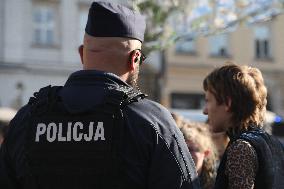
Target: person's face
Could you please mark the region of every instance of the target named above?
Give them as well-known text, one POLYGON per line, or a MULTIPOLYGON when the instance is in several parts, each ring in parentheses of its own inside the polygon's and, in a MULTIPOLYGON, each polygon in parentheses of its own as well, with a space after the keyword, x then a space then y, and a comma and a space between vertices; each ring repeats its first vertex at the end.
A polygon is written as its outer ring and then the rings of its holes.
POLYGON ((214 132, 222 132, 226 131, 229 126, 231 117, 230 108, 229 110, 229 105, 224 104, 226 103, 218 104, 218 103, 214 95, 208 90, 206 91, 205 92, 205 106, 203 112, 206 115, 208 115, 208 123, 211 131, 214 132))
POLYGON ((197 146, 197 145, 192 142, 193 141, 187 140, 189 141, 186 141, 188 148, 194 161, 196 168, 198 174, 201 174, 204 160, 205 156, 205 152, 200 151, 197 146))

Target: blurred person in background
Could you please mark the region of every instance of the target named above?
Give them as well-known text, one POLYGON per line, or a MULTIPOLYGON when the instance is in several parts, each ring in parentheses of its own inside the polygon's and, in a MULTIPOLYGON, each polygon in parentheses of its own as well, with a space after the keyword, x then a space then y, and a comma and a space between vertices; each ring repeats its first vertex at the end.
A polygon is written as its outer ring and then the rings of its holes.
POLYGON ((261 72, 256 68, 245 66, 240 66, 229 63, 212 71, 203 81, 203 86, 205 93, 205 101, 204 114, 208 115, 208 123, 212 132, 226 132, 230 139, 230 141, 220 163, 215 184, 216 189, 284 189, 284 152, 279 141, 274 137, 266 133, 262 128, 265 116, 267 100, 267 92, 261 72))
POLYGON ((171 114, 176 123, 178 128, 180 129, 186 126, 187 126, 190 121, 191 120, 186 119, 182 116, 177 113, 172 112, 171 114))
POLYGON ((207 124, 206 123, 196 122, 184 119, 183 117, 175 113, 171 113, 176 122, 178 127, 180 128, 184 136, 186 142, 195 164, 199 177, 201 188, 206 189, 213 189, 216 176, 217 164, 218 160, 217 151, 207 124))
POLYGON ((217 153, 215 145, 212 140, 211 135, 208 129, 208 125, 204 123, 189 123, 189 124, 181 128, 181 130, 185 138, 187 145, 195 163, 196 167, 199 177, 201 185, 201 188, 206 189, 212 189, 214 185, 216 176, 216 174, 217 168, 216 170, 218 160, 217 153))

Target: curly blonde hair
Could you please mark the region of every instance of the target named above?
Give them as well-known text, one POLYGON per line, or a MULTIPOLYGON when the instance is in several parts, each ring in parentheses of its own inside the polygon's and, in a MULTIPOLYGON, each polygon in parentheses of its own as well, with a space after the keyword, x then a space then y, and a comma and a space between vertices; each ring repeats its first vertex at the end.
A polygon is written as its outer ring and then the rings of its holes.
POLYGON ((202 188, 206 189, 210 189, 213 188, 216 176, 216 172, 218 159, 218 155, 216 147, 212 139, 211 133, 210 133, 209 129, 208 124, 204 123, 191 121, 186 119, 179 115, 174 113, 172 113, 172 115, 177 124, 178 127, 182 132, 184 136, 186 142, 190 141, 197 147, 200 152, 204 152, 208 150, 210 151, 208 155, 206 156, 205 156, 202 167, 201 174, 199 177, 201 182, 202 188))
POLYGON ((190 141, 196 145, 200 152, 210 151, 209 152, 209 154, 205 156, 203 163, 200 179, 202 185, 204 189, 208 189, 213 188, 216 175, 216 171, 218 156, 217 151, 208 128, 208 125, 204 123, 192 122, 188 122, 188 124, 184 125, 181 129, 186 141, 190 141))

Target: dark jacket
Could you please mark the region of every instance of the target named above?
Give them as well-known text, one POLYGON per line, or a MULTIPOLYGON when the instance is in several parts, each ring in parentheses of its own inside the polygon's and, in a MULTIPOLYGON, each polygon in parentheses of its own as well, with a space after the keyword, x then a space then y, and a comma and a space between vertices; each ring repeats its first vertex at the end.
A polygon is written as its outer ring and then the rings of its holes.
MULTIPOLYGON (((125 118, 125 130, 122 143, 123 148, 119 149, 125 168, 125 172, 120 174, 127 182, 129 188, 153 188, 157 189, 192 188, 199 188, 199 184, 193 161, 185 143, 182 134, 177 127, 169 112, 159 104, 147 99, 143 99, 126 106, 123 110, 123 114, 125 118)), ((75 113, 84 112, 90 110, 95 106, 103 102, 109 91, 109 87, 128 86, 114 74, 96 71, 91 71, 79 71, 72 74, 64 86, 59 92, 64 107, 68 112, 75 113)), ((23 179, 27 173, 25 165, 25 150, 22 144, 25 142, 25 131, 26 129, 22 123, 30 112, 31 106, 27 105, 22 108, 11 122, 10 129, 1 150, 0 159, 0 183, 5 189, 18 188, 24 183, 23 179)))
MULTIPOLYGON (((283 147, 279 141, 275 137, 270 135, 261 129, 252 127, 247 131, 242 133, 237 137, 231 138, 232 141, 229 143, 233 143, 235 140, 240 139, 244 140, 248 142, 252 145, 255 150, 257 154, 258 164, 258 168, 255 180, 254 188, 259 189, 280 189, 284 188, 284 151, 283 147)), ((228 188, 228 179, 225 174, 225 170, 227 157, 227 153, 225 152, 219 167, 215 185, 215 189, 224 189, 228 188)))

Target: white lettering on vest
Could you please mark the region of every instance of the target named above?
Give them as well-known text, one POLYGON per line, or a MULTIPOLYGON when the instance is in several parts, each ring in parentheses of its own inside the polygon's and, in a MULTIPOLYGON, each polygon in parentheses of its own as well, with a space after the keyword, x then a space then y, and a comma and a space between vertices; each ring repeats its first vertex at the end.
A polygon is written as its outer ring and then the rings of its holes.
POLYGON ((71 141, 71 130, 72 122, 68 122, 67 135, 67 141, 71 141))
POLYGON ((84 134, 80 133, 78 135, 78 129, 77 129, 79 125, 79 127, 82 131, 83 127, 83 124, 80 122, 76 122, 73 127, 73 137, 74 141, 81 141, 82 139, 82 135, 84 134))
POLYGON ((98 122, 98 123, 95 134, 94 139, 96 141, 97 141, 99 137, 101 140, 105 140, 104 133, 104 131, 103 122, 98 122))
POLYGON ((54 142, 56 139, 57 128, 55 123, 49 123, 47 129, 47 133, 46 138, 47 136, 47 141, 52 142, 54 142))
POLYGON ((87 141, 91 141, 93 137, 93 128, 94 122, 90 122, 89 127, 89 136, 86 134, 84 134, 84 140, 87 141))
POLYGON ((42 136, 46 131, 46 125, 43 123, 38 123, 37 128, 35 141, 38 142, 39 142, 39 138, 41 134, 42 136))
POLYGON ((39 142, 43 140, 47 140, 48 142, 52 142, 56 141, 61 142, 69 142, 74 141, 78 142, 83 140, 87 142, 100 140, 103 141, 105 140, 105 133, 103 122, 98 122, 96 127, 94 124, 94 122, 90 122, 88 126, 83 124, 82 122, 75 122, 74 125, 71 121, 67 123, 67 129, 66 126, 64 127, 63 123, 56 123, 52 122, 48 124, 42 123, 38 123, 37 125, 35 137, 35 142, 39 142))
POLYGON ((59 128, 58 133, 58 141, 66 141, 66 137, 64 137, 62 136, 62 132, 63 128, 62 127, 62 123, 59 123, 59 127, 58 130, 59 128))

